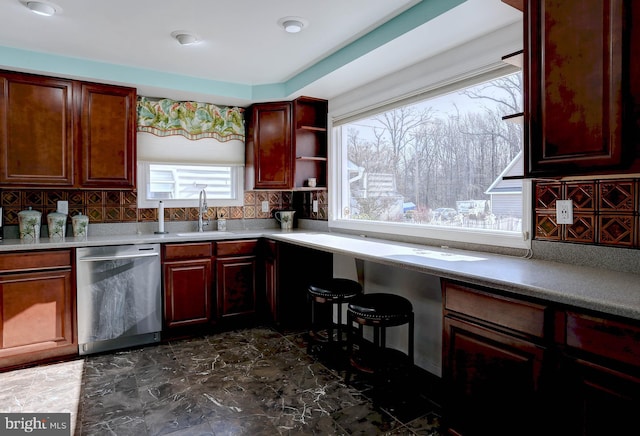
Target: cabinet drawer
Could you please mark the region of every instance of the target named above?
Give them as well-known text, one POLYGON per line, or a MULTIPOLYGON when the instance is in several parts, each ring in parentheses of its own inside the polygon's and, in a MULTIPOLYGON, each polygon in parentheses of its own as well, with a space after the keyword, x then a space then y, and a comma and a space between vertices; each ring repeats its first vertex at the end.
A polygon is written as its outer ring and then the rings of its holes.
POLYGON ((41 251, 14 253, 0 255, 0 273, 10 272, 36 270, 71 267, 71 250, 48 250, 46 251, 41 251))
POLYGON ((612 320, 567 311, 566 316, 566 345, 577 349, 636 366, 640 366, 640 326, 634 325, 612 320))
POLYGON ((212 245, 209 241, 205 243, 196 243, 174 244, 168 244, 164 245, 164 260, 188 259, 210 257, 212 256, 212 245))
POLYGON ((456 312, 476 318, 482 321, 487 322, 532 336, 542 338, 544 337, 544 326, 546 306, 496 295, 448 282, 443 282, 445 310, 456 312))
POLYGON ((250 239, 248 240, 222 241, 216 243, 216 254, 218 257, 225 256, 246 255, 250 255, 255 254, 258 240, 254 239, 250 239))

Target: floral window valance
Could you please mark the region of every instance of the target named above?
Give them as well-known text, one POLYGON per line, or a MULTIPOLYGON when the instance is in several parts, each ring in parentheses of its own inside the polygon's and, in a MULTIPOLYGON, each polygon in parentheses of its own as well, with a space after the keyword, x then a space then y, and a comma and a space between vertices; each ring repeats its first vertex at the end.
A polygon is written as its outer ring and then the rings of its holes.
POLYGON ((213 138, 221 142, 236 140, 244 141, 245 135, 243 109, 236 107, 220 107, 213 104, 188 101, 177 101, 169 99, 153 99, 145 97, 139 97, 137 104, 137 131, 151 133, 157 136, 181 135, 191 140, 206 138, 213 138))

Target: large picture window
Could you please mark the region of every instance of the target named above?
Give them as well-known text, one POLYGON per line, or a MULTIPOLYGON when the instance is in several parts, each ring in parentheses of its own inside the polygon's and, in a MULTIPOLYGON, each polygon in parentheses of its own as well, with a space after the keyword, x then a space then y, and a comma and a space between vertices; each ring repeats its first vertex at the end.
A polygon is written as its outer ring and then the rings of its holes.
POLYGON ((523 167, 522 140, 522 123, 504 121, 502 117, 522 111, 522 76, 520 72, 502 75, 496 72, 495 77, 480 82, 468 80, 444 91, 432 91, 422 99, 413 98, 411 102, 397 104, 380 112, 367 114, 360 118, 351 116, 347 121, 334 123, 333 150, 338 166, 334 182, 335 208, 329 224, 334 227, 379 231, 432 238, 528 248, 527 236, 529 208, 524 199, 528 198, 528 183, 522 181, 523 167))

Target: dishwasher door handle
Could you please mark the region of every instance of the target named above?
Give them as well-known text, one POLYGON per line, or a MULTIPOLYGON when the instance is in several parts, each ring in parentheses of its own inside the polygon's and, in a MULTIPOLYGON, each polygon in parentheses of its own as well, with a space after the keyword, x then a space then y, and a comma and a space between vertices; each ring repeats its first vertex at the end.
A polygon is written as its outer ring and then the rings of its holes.
POLYGON ((146 253, 124 254, 120 255, 100 256, 91 256, 79 258, 79 261, 87 262, 104 261, 118 260, 127 259, 144 258, 149 257, 156 257, 160 255, 156 251, 151 253, 146 253))

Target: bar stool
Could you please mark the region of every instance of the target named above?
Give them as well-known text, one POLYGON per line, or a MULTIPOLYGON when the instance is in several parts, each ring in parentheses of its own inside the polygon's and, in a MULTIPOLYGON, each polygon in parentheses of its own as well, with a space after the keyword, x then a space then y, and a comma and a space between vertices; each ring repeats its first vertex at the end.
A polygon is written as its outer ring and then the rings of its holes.
POLYGON ((328 344, 330 347, 334 345, 340 347, 346 343, 343 339, 343 329, 345 326, 342 322, 342 304, 347 302, 362 293, 362 286, 356 281, 344 278, 331 278, 325 280, 310 284, 308 288, 308 294, 311 301, 311 326, 307 348, 307 352, 311 353, 313 344, 328 344), (333 323, 333 310, 337 305, 337 322, 333 323), (321 319, 318 319, 318 309, 324 309, 321 319), (327 333, 326 338, 320 333, 326 329, 327 333), (334 328, 337 332, 334 342, 334 328))
POLYGON ((402 296, 386 293, 372 293, 368 294, 362 294, 349 303, 347 311, 347 350, 350 365, 348 365, 344 382, 349 383, 352 368, 368 374, 380 375, 386 372, 390 373, 404 365, 412 367, 414 362, 414 314, 411 302, 402 296), (408 341, 406 354, 398 350, 386 347, 386 328, 398 326, 408 324, 408 341), (373 344, 366 341, 363 336, 363 326, 373 326, 373 344), (358 324, 358 349, 354 351, 353 324, 358 324))

